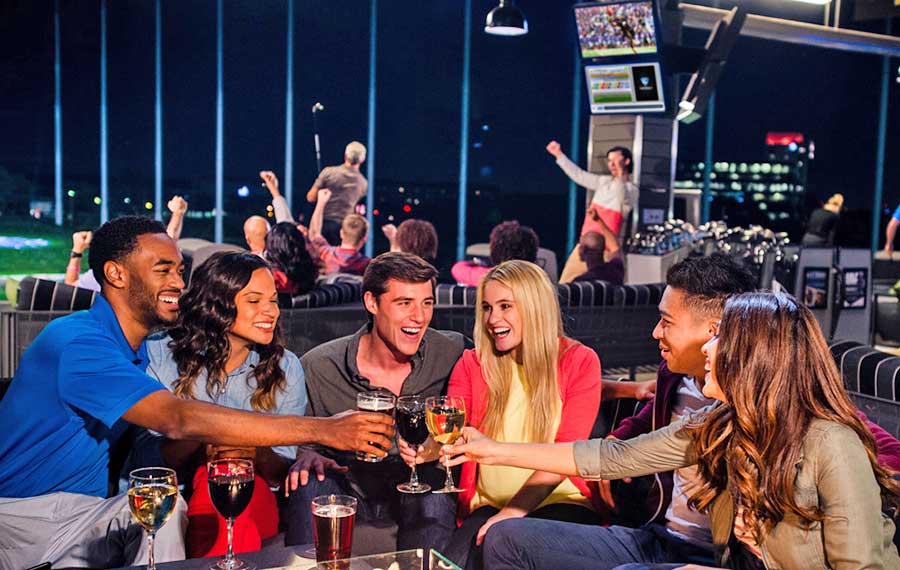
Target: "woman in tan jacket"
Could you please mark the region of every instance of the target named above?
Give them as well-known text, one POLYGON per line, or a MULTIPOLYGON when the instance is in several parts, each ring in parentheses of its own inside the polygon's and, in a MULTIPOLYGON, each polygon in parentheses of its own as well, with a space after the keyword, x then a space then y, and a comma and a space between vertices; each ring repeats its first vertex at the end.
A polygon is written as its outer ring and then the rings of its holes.
MULTIPOLYGON (((703 393, 722 402, 698 416, 631 440, 594 440, 565 444, 513 444, 496 442, 467 427, 462 442, 444 449, 455 457, 450 465, 468 460, 540 470, 597 479, 617 479, 697 465, 703 483, 693 490, 690 505, 709 514, 713 539, 722 567, 788 569, 800 568, 900 568, 900 558, 892 541, 895 526, 882 511, 895 509, 900 503, 900 484, 877 462, 873 437, 858 418, 812 312, 786 294, 750 293, 728 299, 718 335, 704 346, 708 371, 703 393)), ((533 561, 549 559, 546 547, 540 556, 523 555, 519 561, 510 561, 517 534, 508 526, 526 521, 501 522, 486 535, 484 559, 486 569, 544 567, 533 561), (491 557, 495 550, 503 550, 503 556, 491 557)), ((566 555, 590 552, 589 530, 566 545, 566 555)))

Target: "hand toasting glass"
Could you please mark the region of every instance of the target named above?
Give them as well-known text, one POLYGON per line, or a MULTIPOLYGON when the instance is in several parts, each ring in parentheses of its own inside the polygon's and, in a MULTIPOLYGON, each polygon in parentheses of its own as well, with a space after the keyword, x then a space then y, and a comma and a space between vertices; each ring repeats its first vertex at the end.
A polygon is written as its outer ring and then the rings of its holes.
POLYGON ((176 473, 172 469, 152 467, 133 470, 129 475, 129 484, 128 495, 129 505, 132 515, 136 522, 148 532, 148 549, 149 553, 148 570, 155 570, 154 549, 154 541, 156 532, 168 521, 174 511, 177 501, 178 493, 176 473))
POLYGON ((208 483, 210 497, 215 508, 226 520, 227 526, 227 552, 226 557, 210 567, 211 570, 251 570, 255 568, 252 564, 234 557, 233 550, 233 527, 235 519, 244 511, 251 499, 253 493, 255 474, 252 460, 247 459, 226 458, 212 461, 208 463, 208 483))
MULTIPOLYGON (((402 397, 397 400, 396 411, 396 424, 399 436, 411 446, 415 455, 420 445, 427 440, 429 432, 426 422, 426 398, 415 395, 402 397)), ((397 485, 398 491, 405 493, 424 493, 431 490, 431 486, 427 484, 418 482, 415 459, 412 464, 410 481, 397 485)))
MULTIPOLYGON (((439 397, 431 397, 426 400, 426 417, 428 429, 436 442, 441 445, 453 444, 460 435, 465 425, 466 415, 464 400, 460 397, 452 396, 441 396, 439 397)), ((444 488, 433 491, 435 493, 447 493, 464 491, 465 489, 457 488, 454 483, 450 467, 447 462, 449 458, 445 457, 446 480, 444 488)))

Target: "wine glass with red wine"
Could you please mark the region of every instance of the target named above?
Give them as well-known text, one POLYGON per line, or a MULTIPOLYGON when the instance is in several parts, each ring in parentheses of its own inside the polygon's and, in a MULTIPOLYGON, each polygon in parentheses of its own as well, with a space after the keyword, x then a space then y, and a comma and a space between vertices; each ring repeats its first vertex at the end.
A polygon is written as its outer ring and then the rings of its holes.
POLYGON ((250 459, 227 458, 208 462, 208 484, 211 501, 218 512, 226 519, 227 527, 227 553, 225 558, 210 566, 210 570, 253 570, 255 566, 245 561, 235 558, 233 552, 233 527, 235 519, 245 510, 249 503, 253 493, 255 476, 253 463, 250 459))
MULTIPOLYGON (((423 396, 414 395, 398 398, 395 410, 397 431, 401 438, 413 448, 414 453, 417 453, 419 447, 427 440, 429 433, 426 421, 426 400, 423 396)), ((415 461, 412 466, 410 481, 397 485, 398 491, 413 494, 424 493, 431 490, 431 486, 418 480, 415 461)))

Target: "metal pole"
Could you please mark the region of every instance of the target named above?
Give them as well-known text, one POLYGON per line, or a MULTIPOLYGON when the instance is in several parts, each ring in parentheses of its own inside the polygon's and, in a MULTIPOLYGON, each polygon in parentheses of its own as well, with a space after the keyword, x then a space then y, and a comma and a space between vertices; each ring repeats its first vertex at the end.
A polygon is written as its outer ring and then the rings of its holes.
POLYGON ((108 143, 107 104, 107 44, 106 21, 106 0, 101 0, 100 9, 101 60, 100 65, 100 180, 100 224, 106 223, 109 213, 108 206, 108 143))
POLYGON ((464 34, 463 57, 463 69, 461 90, 460 165, 459 169, 458 226, 456 260, 464 259, 465 254, 466 236, 467 190, 468 155, 469 133, 469 91, 471 36, 471 0, 464 0, 464 34))
MULTIPOLYGON (((571 130, 570 155, 574 158, 579 155, 582 76, 581 63, 578 45, 574 49, 573 68, 571 130)), ((577 238, 576 233, 576 218, 577 186, 574 181, 570 180, 568 186, 567 236, 565 254, 573 250, 577 238)))
POLYGON ((376 188, 375 177, 376 116, 375 112, 376 92, 377 16, 377 0, 370 0, 370 30, 369 63, 368 115, 367 162, 367 170, 366 174, 369 186, 366 198, 366 215, 369 228, 365 248, 365 255, 371 257, 373 253, 374 232, 373 225, 374 192, 376 188))
POLYGON ((163 160, 162 151, 163 145, 162 132, 162 61, 161 38, 161 0, 156 0, 155 8, 155 121, 154 156, 154 170, 155 174, 154 185, 154 218, 162 221, 163 195, 162 189, 163 183, 163 173, 162 166, 163 160))
MULTIPOLYGON (((891 58, 883 55, 882 62, 882 70, 877 142, 875 183, 873 203, 871 245, 872 252, 878 251, 881 234, 881 217, 885 163, 885 154, 890 76, 891 58)), ((891 19, 889 16, 886 20, 886 35, 891 35, 891 19)))
POLYGON ((223 142, 223 110, 224 106, 223 93, 223 5, 222 0, 217 0, 217 80, 216 105, 215 177, 215 212, 214 241, 221 244, 223 240, 223 142))
POLYGON ((294 99, 293 82, 294 60, 293 56, 294 48, 294 0, 287 0, 287 36, 286 41, 287 45, 286 68, 286 100, 285 123, 285 157, 284 180, 284 194, 288 207, 292 209, 293 186, 292 182, 293 172, 293 111, 294 99))
MULTIPOLYGON (((60 32, 59 9, 59 0, 54 0, 54 7, 54 198, 55 202, 54 215, 54 221, 57 226, 63 225, 63 205, 62 182, 63 177, 62 162, 62 117, 61 94, 60 32)), ((70 200, 70 210, 72 205, 70 200)), ((74 213, 70 211, 70 216, 74 213)))
POLYGON ((706 116, 706 135, 703 186, 703 190, 701 196, 701 222, 708 222, 710 217, 711 189, 711 180, 713 153, 715 110, 715 92, 713 92, 709 99, 706 116))

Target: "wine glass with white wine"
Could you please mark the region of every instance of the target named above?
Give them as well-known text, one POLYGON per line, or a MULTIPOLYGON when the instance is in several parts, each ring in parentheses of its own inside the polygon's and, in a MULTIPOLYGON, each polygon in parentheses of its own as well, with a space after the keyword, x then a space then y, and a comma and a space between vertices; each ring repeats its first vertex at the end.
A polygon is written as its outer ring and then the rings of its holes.
POLYGON ((155 570, 154 543, 156 533, 169 519, 174 511, 177 503, 178 491, 176 473, 171 469, 159 467, 150 467, 131 471, 129 475, 128 502, 132 515, 136 522, 148 532, 148 549, 149 553, 148 570, 155 570))
MULTIPOLYGON (((426 400, 426 421, 429 431, 436 442, 441 445, 448 445, 453 443, 459 438, 466 423, 466 412, 463 398, 456 396, 442 396, 438 397, 431 397, 426 400)), ((445 457, 444 465, 446 470, 446 482, 443 488, 431 492, 436 493, 450 493, 464 491, 465 489, 456 487, 452 477, 452 473, 448 464, 449 458, 445 457)))

